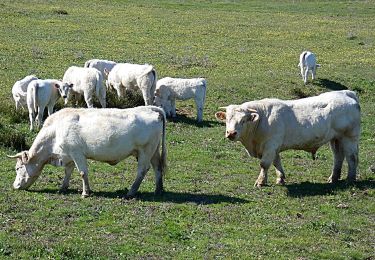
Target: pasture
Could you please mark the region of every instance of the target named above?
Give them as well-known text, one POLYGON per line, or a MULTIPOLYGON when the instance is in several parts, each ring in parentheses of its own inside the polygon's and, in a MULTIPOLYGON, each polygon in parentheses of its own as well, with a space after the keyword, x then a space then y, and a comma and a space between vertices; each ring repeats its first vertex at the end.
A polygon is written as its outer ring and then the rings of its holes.
MULTIPOLYGON (((3 0, 0 4, 0 165, 2 180, 0 186, 0 258, 27 259, 89 259, 146 259, 192 259, 237 258, 258 259, 375 259, 375 176, 368 169, 375 161, 375 33, 375 3, 371 1, 240 1, 140 0, 82 1, 3 0), (89 176, 93 196, 85 199, 80 198, 82 183, 78 172, 74 171, 68 193, 58 193, 64 174, 64 169, 47 166, 35 184, 27 191, 16 191, 11 188, 15 177, 14 162, 6 157, 30 146, 37 133, 30 133, 27 111, 15 111, 11 90, 13 83, 31 73, 43 78, 61 78, 70 65, 82 65, 90 58, 100 58, 118 61, 154 65, 160 77, 205 77, 207 81, 207 97, 202 124, 195 123, 195 105, 193 101, 177 102, 178 118, 167 123, 167 139, 169 171, 164 181, 165 193, 161 196, 154 196, 154 176, 152 170, 147 174, 136 199, 128 200, 121 199, 136 177, 136 159, 129 158, 115 166, 90 161, 89 176), (325 183, 331 172, 332 154, 327 144, 319 150, 315 161, 304 151, 288 151, 281 154, 286 176, 286 186, 276 186, 274 168, 269 171, 269 185, 261 189, 252 187, 259 173, 259 161, 248 156, 241 144, 228 141, 224 138, 225 125, 216 121, 214 115, 219 107, 267 97, 294 99, 340 89, 356 90, 360 100, 362 113, 358 182, 348 185, 344 180, 335 185, 325 183), (312 49, 322 67, 317 70, 317 81, 304 85, 297 65, 300 52, 312 49)), ((130 103, 122 103, 114 99, 113 103, 125 107, 130 103)), ((61 99, 56 109, 63 107, 61 99)))

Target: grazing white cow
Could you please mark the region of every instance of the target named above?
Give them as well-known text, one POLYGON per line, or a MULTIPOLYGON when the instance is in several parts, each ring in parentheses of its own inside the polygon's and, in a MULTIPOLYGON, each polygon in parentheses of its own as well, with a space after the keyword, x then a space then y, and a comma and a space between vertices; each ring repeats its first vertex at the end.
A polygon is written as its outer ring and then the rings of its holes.
POLYGON ((175 100, 185 100, 189 99, 194 98, 196 104, 197 110, 197 121, 202 123, 203 117, 203 110, 205 102, 206 94, 206 80, 203 78, 197 78, 187 79, 166 77, 157 81, 156 87, 154 104, 157 106, 162 107, 168 116, 176 117, 176 109, 175 100))
POLYGON ((108 88, 113 87, 117 92, 119 98, 125 95, 125 90, 135 90, 139 89, 141 91, 146 105, 152 105, 154 98, 154 94, 156 86, 157 77, 156 72, 153 66, 148 64, 142 65, 126 63, 117 63, 110 72, 106 71, 108 79, 106 84, 108 88))
POLYGON ((90 191, 88 176, 88 170, 87 159, 104 162, 114 165, 132 155, 136 157, 138 162, 138 172, 135 181, 127 194, 128 197, 134 197, 151 164, 155 172, 156 195, 163 192, 163 182, 162 178, 167 166, 166 159, 166 121, 164 111, 160 108, 151 106, 126 109, 82 109, 66 108, 59 111, 48 118, 33 143, 29 151, 23 151, 9 158, 17 158, 16 169, 17 175, 13 184, 14 189, 28 189, 40 175, 44 166, 48 164, 65 167, 65 177, 61 189, 66 191, 74 166, 78 169, 83 181, 83 188, 82 197, 88 196, 90 191))
POLYGON ((303 51, 300 56, 300 60, 298 66, 300 67, 301 71, 301 75, 303 80, 306 85, 307 82, 309 73, 311 73, 312 77, 312 79, 313 81, 316 77, 316 71, 317 67, 320 67, 320 64, 317 64, 316 61, 316 55, 313 53, 309 51, 303 51))
POLYGON ((42 80, 38 79, 30 82, 27 89, 27 105, 29 113, 30 125, 30 131, 34 130, 34 120, 39 128, 41 126, 45 108, 46 106, 48 109, 48 113, 49 117, 53 112, 53 109, 56 102, 62 93, 63 82, 57 80, 51 79, 42 80), (37 117, 35 116, 37 112, 37 117))
POLYGON ((113 70, 112 69, 117 63, 113 61, 97 59, 92 59, 87 61, 86 61, 84 65, 85 68, 95 68, 101 72, 103 76, 107 77, 106 76, 105 70, 109 71, 113 70))
POLYGON ((216 118, 220 120, 226 120, 226 137, 233 141, 240 141, 245 147, 249 155, 260 159, 261 171, 255 185, 260 186, 265 185, 267 181, 267 172, 272 163, 275 167, 277 175, 277 184, 284 184, 285 176, 279 153, 285 150, 293 149, 311 152, 314 156, 319 147, 329 142, 334 156, 334 165, 329 181, 333 183, 339 181, 344 157, 348 163, 348 181, 355 181, 358 162, 358 148, 360 133, 360 107, 358 99, 355 93, 347 90, 329 92, 313 97, 296 100, 263 99, 263 100, 247 102, 240 105, 231 105, 226 108, 226 112, 216 112, 216 118))
POLYGON ((94 68, 85 68, 74 66, 70 66, 66 71, 63 77, 63 82, 68 85, 63 89, 64 93, 65 104, 67 104, 70 95, 72 95, 76 98, 83 95, 83 96, 88 108, 93 108, 93 97, 94 93, 95 93, 102 107, 105 108, 106 106, 106 90, 103 86, 103 77, 102 73, 98 70, 94 68))
POLYGON ((20 107, 24 108, 26 106, 27 102, 26 98, 27 94, 27 88, 30 82, 38 79, 37 77, 33 75, 30 75, 18 81, 16 81, 12 88, 12 94, 15 102, 16 110, 20 107))

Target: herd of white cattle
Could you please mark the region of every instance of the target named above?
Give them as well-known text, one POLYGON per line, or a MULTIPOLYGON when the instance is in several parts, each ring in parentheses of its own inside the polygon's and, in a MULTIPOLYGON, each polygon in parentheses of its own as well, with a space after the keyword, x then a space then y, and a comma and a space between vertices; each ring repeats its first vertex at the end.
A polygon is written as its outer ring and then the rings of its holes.
MULTIPOLYGON (((87 159, 105 162, 113 165, 132 155, 137 158, 138 165, 137 176, 126 197, 134 197, 147 171, 152 166, 155 172, 155 193, 160 194, 163 190, 163 176, 167 169, 166 126, 166 116, 176 117, 175 100, 194 99, 197 107, 197 121, 203 121, 203 112, 206 96, 206 80, 202 78, 186 79, 166 77, 158 80, 155 68, 147 64, 143 65, 124 63, 96 59, 87 61, 83 67, 69 67, 61 80, 42 80, 32 76, 28 76, 14 84, 12 92, 17 108, 27 106, 30 118, 30 130, 34 129, 35 113, 37 125, 41 127, 44 108, 48 108, 48 116, 29 150, 8 157, 17 159, 16 166, 17 175, 12 187, 16 189, 26 189, 32 185, 41 173, 45 164, 65 167, 65 176, 60 190, 67 190, 74 166, 79 170, 83 183, 82 197, 89 196, 90 190, 88 175, 87 159), (146 105, 127 109, 106 108, 106 91, 116 90, 118 97, 122 97, 127 89, 140 89, 146 105), (53 114, 53 108, 60 95, 65 101, 76 100, 79 96, 83 96, 88 108, 65 108, 53 114), (93 108, 93 98, 94 92, 103 108, 99 109, 93 108)), ((255 185, 259 187, 267 184, 267 173, 271 165, 275 165, 277 177, 276 183, 285 184, 285 176, 279 153, 288 149, 302 150, 312 153, 314 159, 318 148, 329 142, 334 156, 334 163, 329 182, 334 183, 340 179, 343 162, 346 158, 348 165, 347 181, 356 181, 360 130, 360 107, 358 98, 354 91, 344 90, 324 93, 318 96, 295 100, 265 99, 247 102, 240 105, 228 105, 214 115, 218 120, 226 122, 226 136, 229 140, 241 142, 250 156, 260 159, 261 170, 255 185)), ((306 51, 301 54, 299 65, 304 83, 306 84, 309 72, 315 78, 318 65, 314 54, 306 51)))

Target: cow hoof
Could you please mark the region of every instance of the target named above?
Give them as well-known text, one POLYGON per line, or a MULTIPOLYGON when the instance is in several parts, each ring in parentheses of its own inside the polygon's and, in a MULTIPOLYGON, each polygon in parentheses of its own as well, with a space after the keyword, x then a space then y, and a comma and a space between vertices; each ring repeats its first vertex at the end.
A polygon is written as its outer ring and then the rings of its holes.
POLYGON ((130 200, 135 198, 135 194, 127 194, 122 198, 125 200, 130 200))
POLYGON ((330 176, 327 181, 327 182, 332 184, 337 183, 339 179, 338 178, 334 178, 331 176, 330 176))
POLYGON ((260 188, 266 186, 266 184, 264 183, 259 182, 255 182, 254 187, 260 188))
POLYGON ((285 180, 283 178, 279 178, 276 180, 276 184, 279 185, 285 185, 285 180))
POLYGON ((81 195, 81 198, 86 198, 90 196, 90 194, 86 193, 85 193, 81 195))
POLYGON ((159 196, 163 194, 164 193, 164 189, 157 189, 158 190, 155 190, 154 194, 156 195, 154 196, 159 196))

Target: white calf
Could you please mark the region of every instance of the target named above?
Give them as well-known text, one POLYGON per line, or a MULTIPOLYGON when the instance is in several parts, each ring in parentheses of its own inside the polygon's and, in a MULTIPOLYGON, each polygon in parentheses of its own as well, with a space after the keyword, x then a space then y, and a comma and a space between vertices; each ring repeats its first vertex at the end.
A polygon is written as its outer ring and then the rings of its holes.
POLYGON ((74 66, 68 68, 63 77, 63 83, 66 83, 63 90, 63 97, 65 100, 65 104, 67 103, 70 95, 79 96, 83 95, 86 103, 89 108, 93 108, 93 94, 95 93, 98 98, 101 105, 104 109, 106 106, 106 90, 103 86, 103 77, 102 73, 98 70, 94 68, 85 68, 74 66))
POLYGON ((301 71, 301 75, 305 84, 307 83, 308 75, 311 71, 312 76, 312 80, 314 80, 316 76, 316 68, 321 66, 320 65, 316 63, 316 58, 315 54, 309 51, 303 51, 300 56, 300 60, 298 66, 300 67, 301 71))
POLYGON ((61 81, 50 79, 44 80, 35 80, 31 81, 27 89, 27 105, 29 113, 30 125, 30 131, 34 130, 34 120, 39 128, 41 126, 45 108, 46 106, 48 109, 48 115, 51 115, 53 113, 53 109, 56 102, 60 96, 62 83, 61 81), (35 114, 37 113, 37 119, 35 114))
POLYGON ((95 68, 101 72, 103 76, 107 77, 106 76, 105 70, 109 71, 108 72, 112 70, 113 68, 117 63, 113 61, 97 59, 92 59, 87 61, 86 61, 84 65, 85 68, 95 68))
POLYGON ((27 93, 27 88, 30 82, 38 79, 37 77, 33 75, 30 75, 18 81, 16 81, 12 88, 12 94, 15 101, 16 110, 20 107, 24 108, 25 107, 27 103, 26 99, 27 93))
POLYGON ((166 77, 158 80, 156 87, 154 104, 163 108, 168 116, 176 117, 176 109, 175 100, 185 100, 189 99, 194 98, 196 104, 197 110, 197 121, 200 122, 203 120, 203 110, 205 101, 206 93, 206 80, 203 78, 196 78, 188 79, 174 78, 166 77))
POLYGON ((106 73, 108 77, 107 83, 107 87, 113 87, 117 92, 119 98, 125 95, 125 90, 128 89, 136 90, 139 88, 141 91, 146 105, 152 105, 153 102, 157 79, 156 72, 153 66, 147 64, 143 65, 124 63, 119 63, 115 65, 111 71, 106 73))

